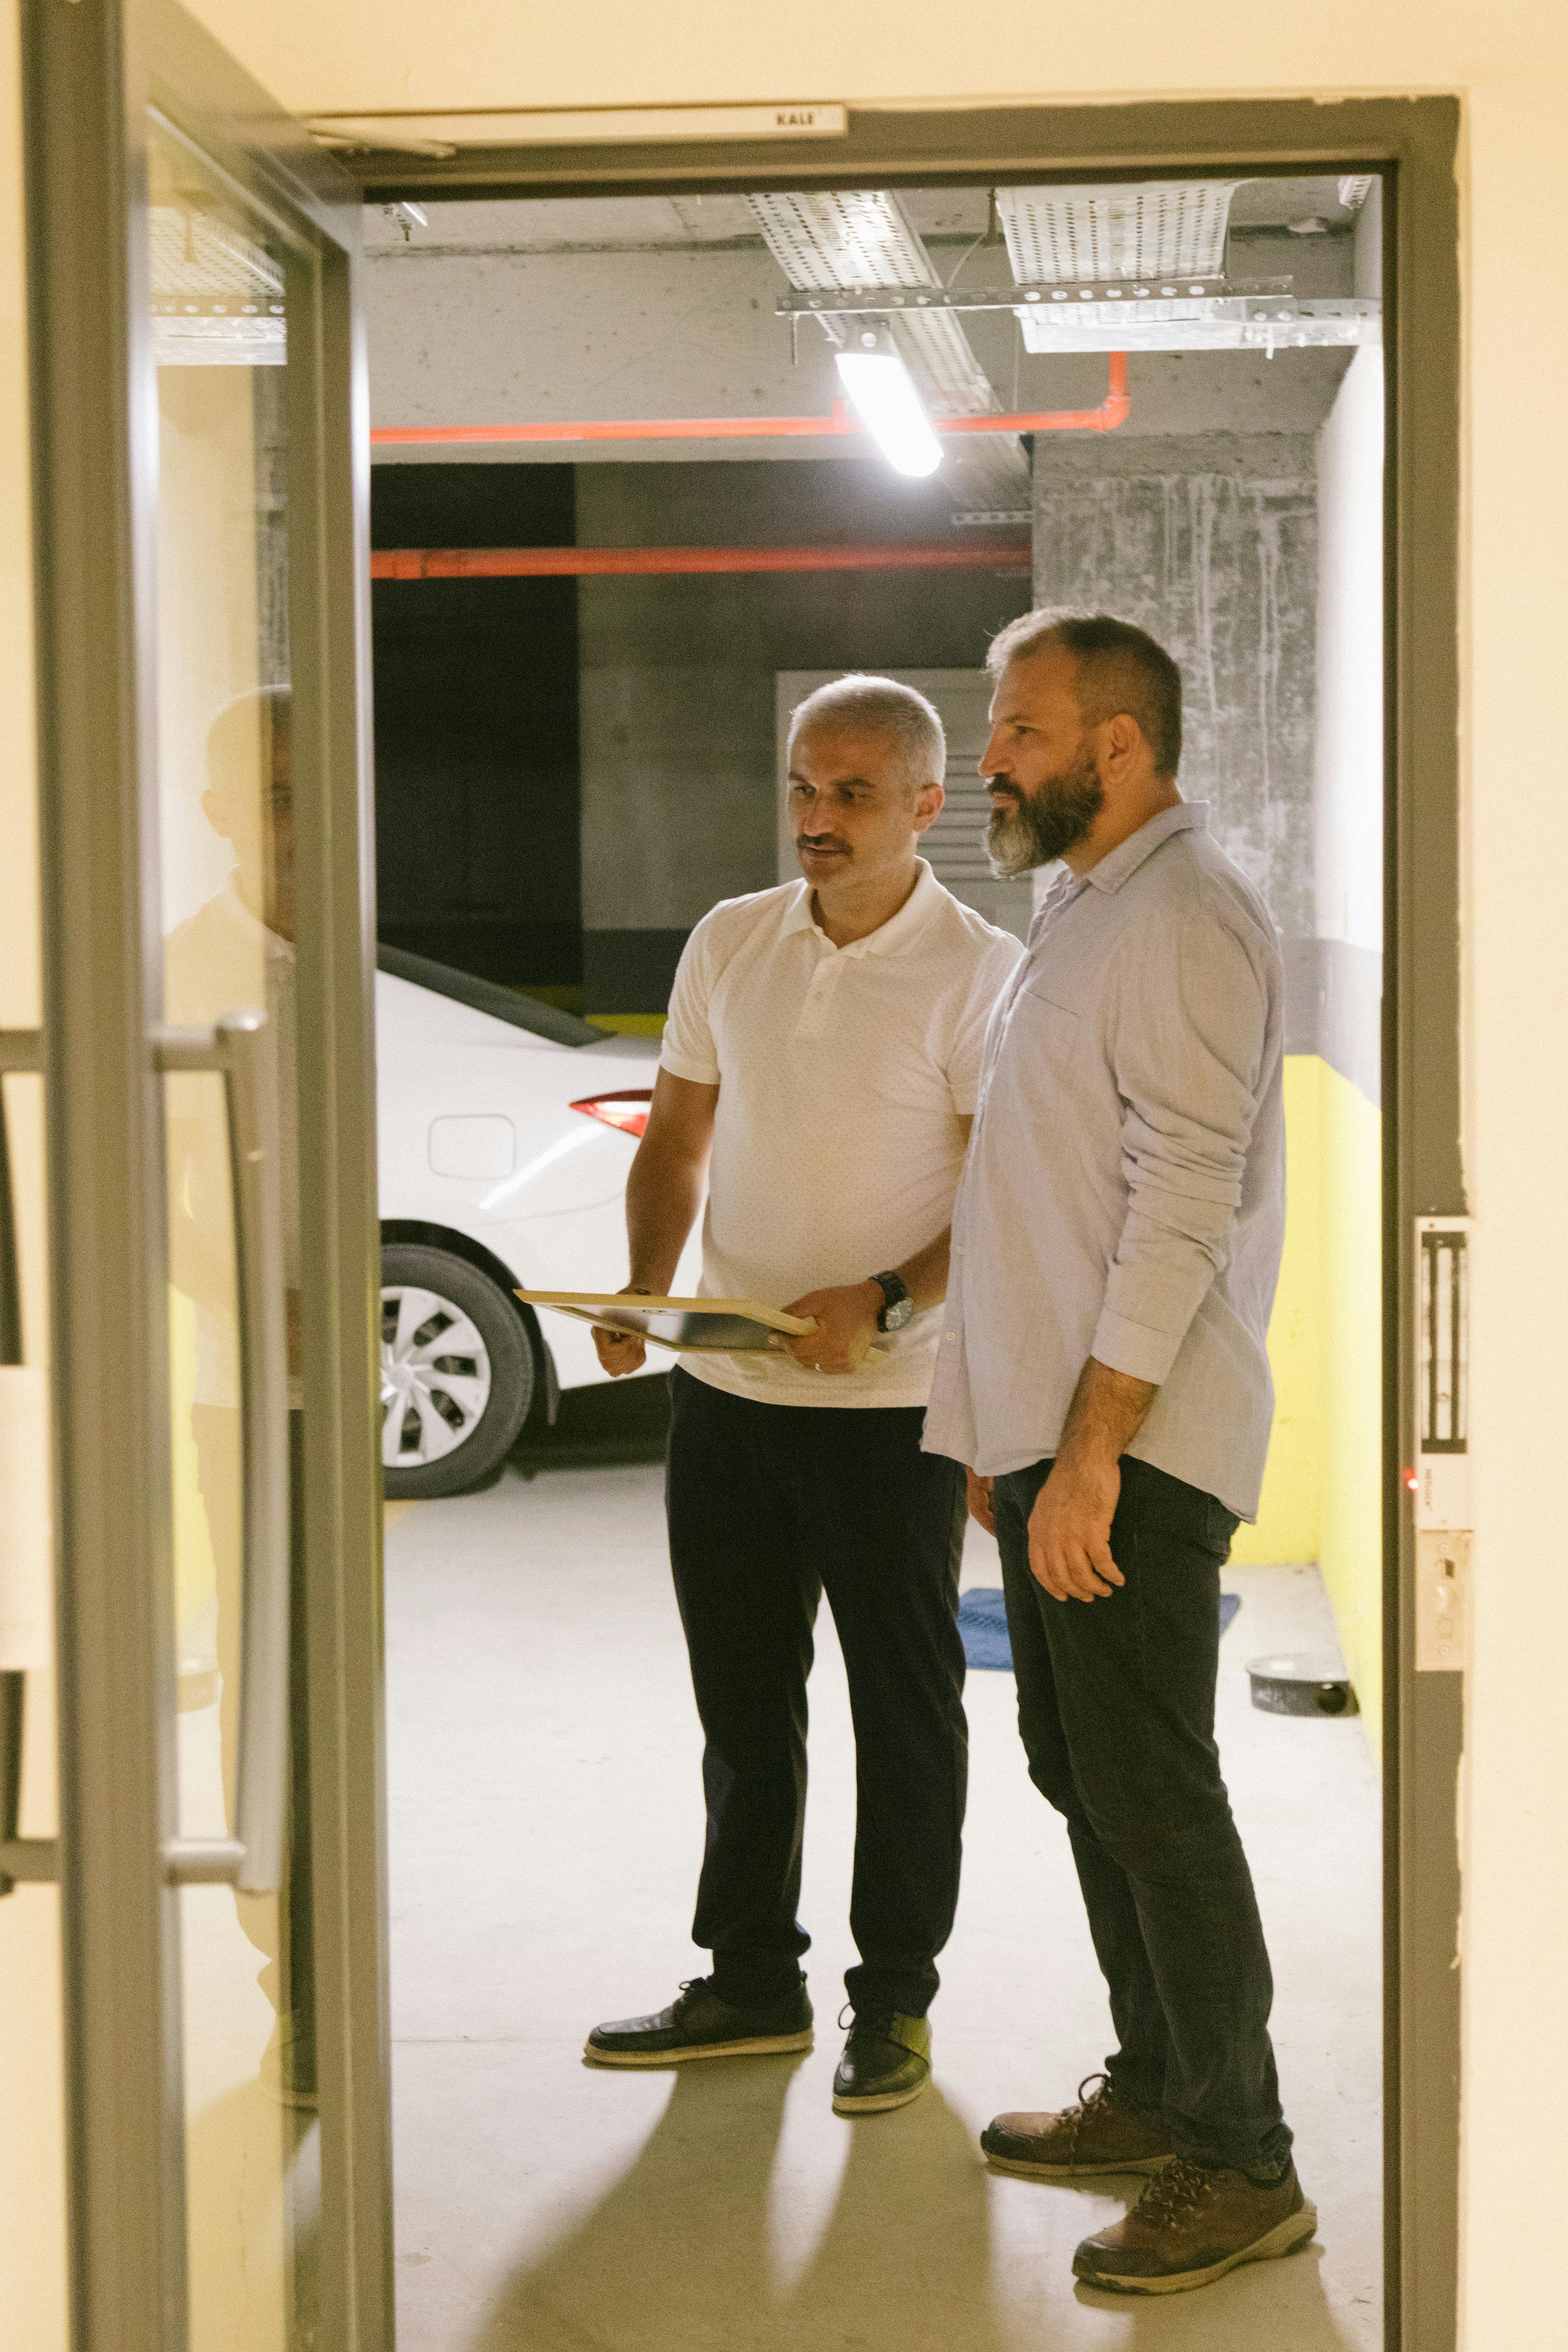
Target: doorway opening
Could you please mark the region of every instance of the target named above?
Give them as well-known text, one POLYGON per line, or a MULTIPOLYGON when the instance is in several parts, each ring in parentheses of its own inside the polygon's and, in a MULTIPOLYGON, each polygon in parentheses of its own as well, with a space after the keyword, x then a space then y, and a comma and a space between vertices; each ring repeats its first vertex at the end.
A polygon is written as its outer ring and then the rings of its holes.
MULTIPOLYGON (((382 1202, 389 1249, 421 1250, 425 1292, 446 1257, 494 1286, 614 1288, 626 1275, 619 1199, 679 950, 710 905, 794 877, 779 782, 788 712, 826 677, 869 669, 920 686, 947 722, 950 800, 928 845, 939 880, 1003 929, 1027 930, 1035 891, 990 874, 977 777, 990 635, 1037 603, 1103 608, 1145 625, 1183 665, 1188 735, 1180 783, 1269 903, 1287 967, 1289 1213, 1270 1341, 1278 1409, 1261 1510, 1232 1550, 1218 1735, 1276 1965, 1274 2031, 1301 2168, 1324 2218, 1310 2262, 1263 2269, 1201 2315, 1204 2343, 1381 2344, 1383 1395, 1384 415, 1381 183, 1350 171, 1080 185, 1043 178, 804 193, 394 199, 367 207, 381 939, 382 1202), (935 474, 901 477, 846 403, 840 362, 865 332, 902 362, 943 450, 935 474), (508 1020, 554 1073, 500 1099, 495 1054, 461 1016, 508 1020)), ((1103 2325, 1070 2293, 1069 2250, 1101 2201, 979 2172, 974 2135, 996 2106, 1065 2103, 1110 2030, 1063 1832, 1026 1780, 1005 1662, 971 1672, 972 1784, 964 1895, 935 2013, 936 2088, 906 2116, 850 2128, 831 2116, 820 2074, 832 2056, 618 2079, 584 2072, 580 2041, 595 2018, 662 2004, 691 1961, 688 1916, 701 1834, 700 1748, 664 1553, 658 1469, 663 1382, 605 1389, 584 1331, 547 1315, 527 1319, 514 1443, 471 1480, 450 1414, 428 1452, 399 1402, 387 1569, 401 2327, 416 2347, 535 2345, 562 2307, 612 2345, 827 2343, 847 2329, 990 2352, 1046 2310, 1064 2344, 1103 2325)), ((854 1740, 826 1615, 813 1682, 813 1790, 804 1908, 822 1992, 845 1963, 854 1740)), ((972 1527, 963 1578, 973 1617, 998 1581, 994 1548, 972 1527)))

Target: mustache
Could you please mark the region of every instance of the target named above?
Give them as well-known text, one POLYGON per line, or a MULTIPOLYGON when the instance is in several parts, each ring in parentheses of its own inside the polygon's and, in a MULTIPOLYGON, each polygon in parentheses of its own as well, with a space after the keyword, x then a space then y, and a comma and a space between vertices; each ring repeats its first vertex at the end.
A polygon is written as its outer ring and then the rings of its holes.
POLYGON ((849 845, 839 837, 829 835, 817 836, 802 835, 796 837, 797 849, 816 851, 833 849, 848 852, 849 845))

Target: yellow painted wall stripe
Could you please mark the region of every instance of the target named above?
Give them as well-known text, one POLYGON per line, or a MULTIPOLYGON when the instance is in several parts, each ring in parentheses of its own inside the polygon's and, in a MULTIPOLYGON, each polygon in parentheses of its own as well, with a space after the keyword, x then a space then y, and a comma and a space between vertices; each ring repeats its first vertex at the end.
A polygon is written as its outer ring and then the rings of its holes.
POLYGON ((1381 1718, 1381 1115, 1355 1087, 1318 1055, 1287 1056, 1284 1076, 1288 1149, 1288 1210, 1284 1256, 1268 1339, 1277 1394, 1275 1423, 1258 1524, 1239 1530, 1231 1557, 1242 1566, 1318 1560, 1336 1618, 1341 1643, 1374 1755, 1379 1751, 1381 1718))

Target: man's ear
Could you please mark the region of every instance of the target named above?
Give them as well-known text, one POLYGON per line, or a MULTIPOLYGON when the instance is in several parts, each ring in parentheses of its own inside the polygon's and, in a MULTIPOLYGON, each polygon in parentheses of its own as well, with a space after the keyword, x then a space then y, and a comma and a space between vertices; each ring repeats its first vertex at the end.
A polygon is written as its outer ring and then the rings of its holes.
POLYGON ((1102 730, 1100 748, 1102 762, 1115 773, 1125 774, 1136 767, 1145 749, 1145 740, 1137 722, 1129 713, 1120 713, 1105 722, 1102 730))
POLYGON ((945 803, 945 787, 939 782, 933 782, 922 787, 917 795, 914 805, 914 828, 917 835, 923 834, 934 822, 945 803))

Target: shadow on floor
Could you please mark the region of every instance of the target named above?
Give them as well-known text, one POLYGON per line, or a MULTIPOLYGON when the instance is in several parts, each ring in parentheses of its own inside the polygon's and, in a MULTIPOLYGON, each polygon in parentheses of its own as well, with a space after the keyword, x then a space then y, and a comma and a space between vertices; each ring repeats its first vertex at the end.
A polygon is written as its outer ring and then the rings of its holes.
MULTIPOLYGON (((1289 2352, 1347 2352, 1359 2340, 1341 2328, 1330 2308, 1321 2274, 1324 2248, 1316 2237, 1289 2256, 1262 2264, 1244 2266, 1209 2287, 1161 2297, 1102 2291, 1071 2279, 1071 2299, 1082 2311, 1112 2314, 1124 2324, 1115 2339, 1120 2352, 1144 2346, 1159 2352, 1256 2352, 1265 2344, 1289 2346, 1289 2352)), ((1106 2226, 1100 2201, 1107 2194, 1122 2196, 1130 2210, 1148 2184, 1142 2179, 1018 2183, 1016 2178, 1006 2178, 1011 2190, 1050 2198, 1080 2197, 1084 2205, 1083 2233, 1106 2226)), ((1042 2342, 1053 2340, 1048 2322, 1042 2342)))
POLYGON ((509 1467, 528 1480, 549 1468, 598 1466, 664 1461, 668 1419, 668 1383, 667 1376, 646 1374, 562 1391, 554 1425, 549 1425, 538 1400, 509 1458, 509 1467))
MULTIPOLYGON (((592 2212, 541 2259, 513 2274, 470 2340, 470 2352, 1012 2352, 1017 2342, 1016 2282, 1007 2321, 999 2308, 988 2207, 989 2184, 968 2127, 933 2088, 911 2109, 848 2126, 847 2155, 833 2212, 798 2277, 790 2278, 790 2216, 773 2183, 793 2064, 766 2061, 683 2070, 637 2160, 592 2212)), ((1107 2294, 1054 2281, 1037 2315, 1038 2343, 1079 2342, 1090 2311, 1115 2315, 1117 2346, 1173 2352, 1253 2352, 1264 2341, 1288 2342, 1291 2352, 1343 2352, 1349 2341, 1330 2313, 1315 2245, 1287 2262, 1247 2269, 1199 2294, 1152 2300, 1107 2294)), ((1060 2197, 1061 2188, 1039 2184, 1041 2197, 1060 2197)), ((1129 2202, 1145 2184, 1127 2182, 1129 2202)))
POLYGON ((770 2188, 793 2066, 768 2060, 679 2073, 664 2112, 635 2163, 599 2206, 545 2257, 510 2281, 472 2342, 479 2352, 822 2352, 895 2346, 907 2352, 1004 2352, 1005 2337, 992 2305, 984 2181, 968 2129, 933 2090, 910 2110, 854 2125, 835 2210, 802 2276, 790 2283, 774 2242, 788 2232, 788 2217, 771 2210, 770 2188))
POLYGON ((1177 2296, 1145 2297, 1099 2292, 1075 2282, 1073 2298, 1083 2309, 1113 2314, 1125 2323, 1117 2341, 1120 2352, 1144 2346, 1161 2352, 1253 2352, 1267 2342, 1289 2347, 1289 2352, 1345 2352, 1357 2340, 1342 2330, 1330 2310, 1321 2277, 1322 2249, 1316 2241, 1279 2262, 1240 2270, 1207 2288, 1177 2296))

